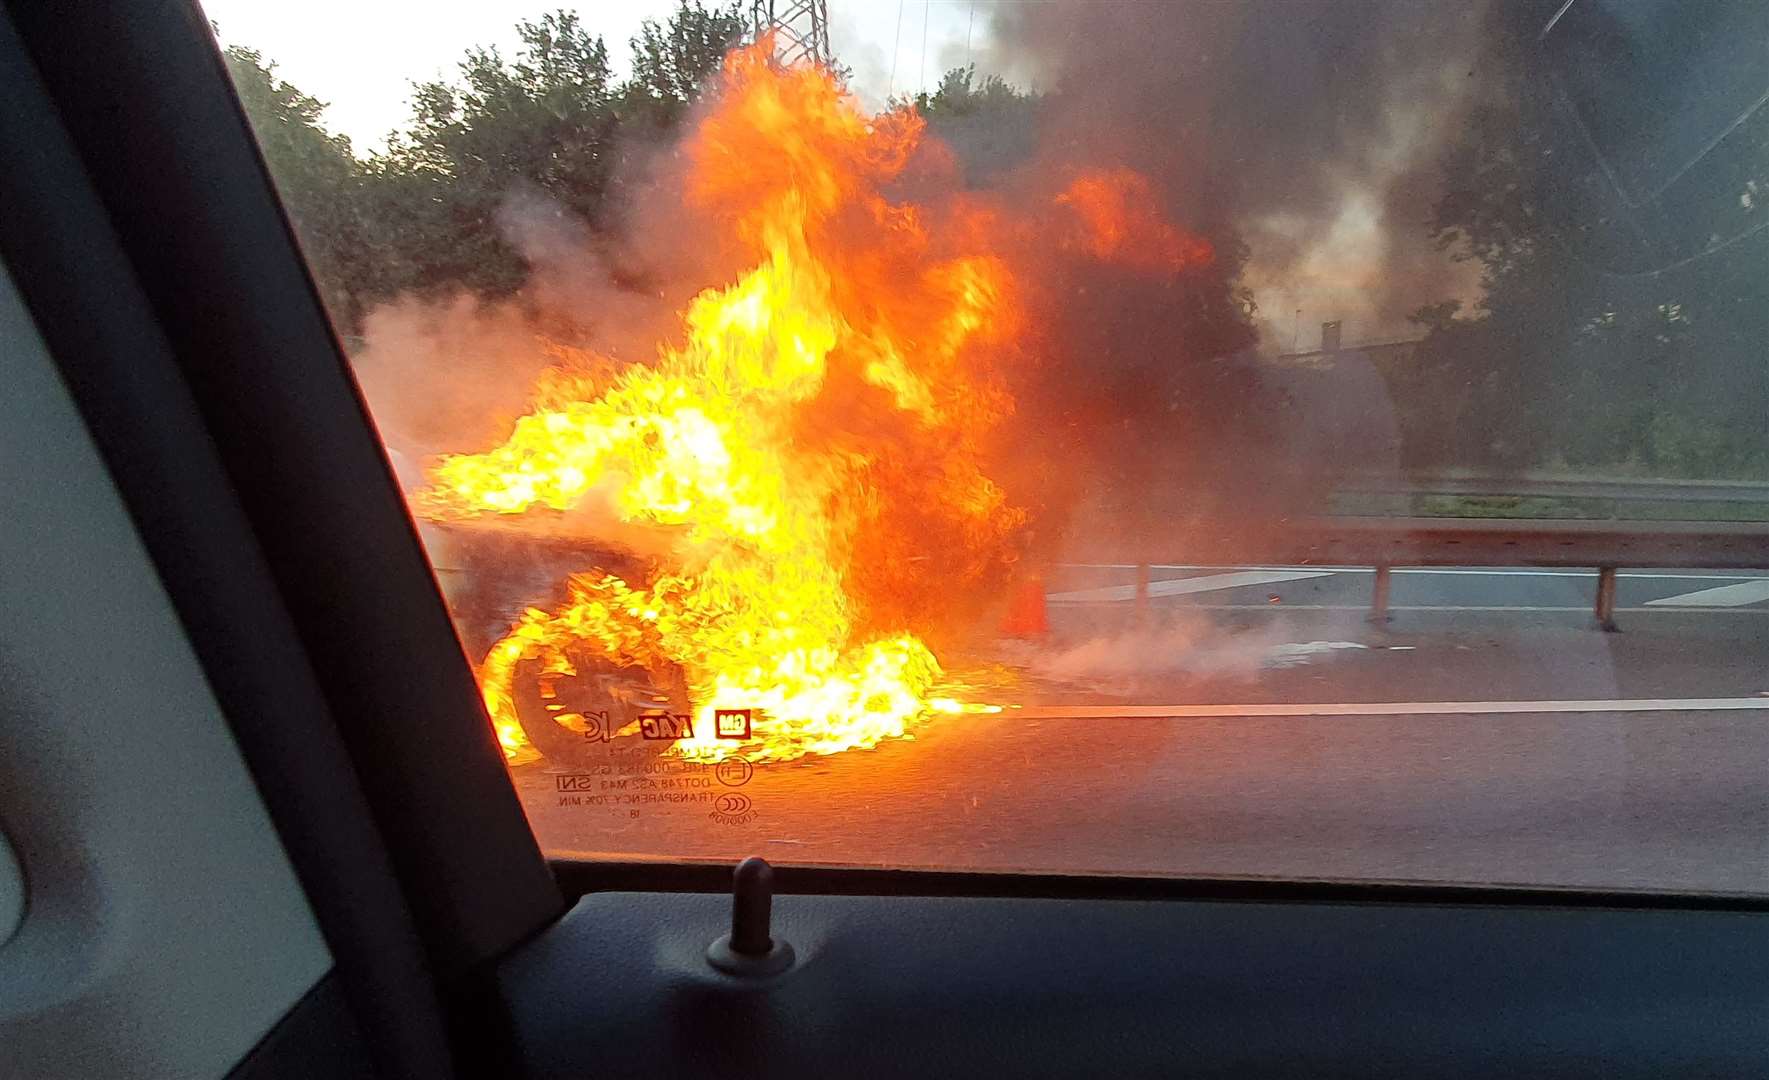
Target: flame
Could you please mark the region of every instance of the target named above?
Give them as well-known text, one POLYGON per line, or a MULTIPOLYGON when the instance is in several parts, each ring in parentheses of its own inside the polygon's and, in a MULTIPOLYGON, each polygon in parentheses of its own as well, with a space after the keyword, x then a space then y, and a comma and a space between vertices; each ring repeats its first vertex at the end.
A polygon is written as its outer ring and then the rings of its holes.
MULTIPOLYGON (((414 504, 432 520, 569 511, 598 491, 625 521, 680 528, 693 562, 636 585, 605 571, 573 575, 561 606, 529 609, 487 656, 479 672, 486 704, 507 755, 526 752, 512 685, 523 662, 565 673, 586 652, 628 667, 683 670, 696 704, 694 734, 675 748, 689 758, 714 761, 737 749, 764 762, 866 746, 908 734, 941 670, 931 651, 903 626, 863 633, 867 571, 854 565, 866 528, 885 527, 900 508, 934 499, 974 550, 1003 548, 1022 518, 979 464, 976 436, 1011 407, 1003 390, 964 362, 976 341, 1001 339, 1013 325, 1012 282, 1002 261, 986 252, 936 252, 913 207, 892 205, 879 192, 906 164, 922 135, 920 118, 905 110, 869 121, 820 70, 775 70, 753 49, 731 55, 719 104, 701 123, 690 145, 692 200, 726 220, 757 264, 728 287, 702 292, 683 314, 683 340, 597 386, 590 376, 555 369, 537 389, 533 406, 499 447, 440 460, 414 504), (816 430, 815 413, 834 376, 872 388, 871 410, 896 419, 892 440, 875 442, 816 430), (723 707, 756 710, 755 741, 747 747, 715 738, 712 712, 723 707)), ((892 582, 873 582, 874 599, 883 600, 892 582)))
MULTIPOLYGON (((490 650, 479 669, 484 701, 508 757, 532 756, 517 710, 515 686, 524 667, 569 676, 587 662, 683 678, 694 710, 693 736, 674 744, 683 757, 714 762, 738 750, 755 762, 834 753, 908 735, 921 718, 992 710, 932 695, 943 671, 912 626, 960 583, 986 580, 1013 562, 1026 517, 987 471, 984 440, 1014 408, 1001 372, 1015 362, 1025 302, 1002 245, 999 210, 972 202, 924 206, 887 197, 924 144, 923 120, 908 108, 868 118, 823 70, 774 68, 762 44, 728 56, 719 93, 686 144, 689 201, 725 227, 751 267, 726 286, 702 291, 682 313, 681 334, 646 365, 572 364, 550 370, 501 445, 439 459, 412 505, 430 520, 503 519, 542 528, 587 505, 608 506, 623 523, 674 530, 678 557, 637 583, 598 568, 571 575, 558 605, 530 607, 490 650), (712 714, 731 707, 756 711, 751 742, 718 740, 712 714)), ((1081 179, 1063 196, 1106 246, 1100 257, 1197 258, 1180 233, 1154 220, 1147 184, 1128 172, 1081 179)))
POLYGON ((1167 223, 1160 211, 1149 179, 1127 168, 1085 170, 1055 200, 1073 211, 1081 227, 1080 245, 1098 259, 1146 271, 1175 272, 1212 260, 1213 252, 1207 241, 1167 223))

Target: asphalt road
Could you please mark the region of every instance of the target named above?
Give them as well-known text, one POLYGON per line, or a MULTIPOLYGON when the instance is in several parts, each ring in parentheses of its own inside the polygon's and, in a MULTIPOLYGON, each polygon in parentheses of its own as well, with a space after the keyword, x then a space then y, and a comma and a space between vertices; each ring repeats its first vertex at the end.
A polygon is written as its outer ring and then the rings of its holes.
POLYGON ((1148 612, 1135 611, 1132 567, 1064 567, 1047 582, 1053 632, 1045 643, 1001 642, 954 665, 1004 663, 1023 675, 1011 691, 974 693, 1015 707, 997 715, 934 718, 908 739, 867 751, 725 773, 643 755, 620 755, 591 770, 538 763, 514 771, 543 847, 599 856, 732 859, 755 852, 781 862, 1123 873, 1487 882, 1618 888, 1769 892, 1769 576, 1664 570, 1622 574, 1617 601, 1622 633, 1602 634, 1590 624, 1594 575, 1568 571, 1396 570, 1389 624, 1368 624, 1369 570, 1155 568, 1148 612))

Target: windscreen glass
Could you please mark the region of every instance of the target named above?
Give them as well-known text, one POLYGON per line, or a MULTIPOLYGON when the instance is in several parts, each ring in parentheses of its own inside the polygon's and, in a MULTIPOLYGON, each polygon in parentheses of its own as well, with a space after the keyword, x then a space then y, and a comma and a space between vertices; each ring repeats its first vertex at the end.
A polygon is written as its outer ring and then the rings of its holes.
POLYGON ((1487 882, 1710 892, 1769 888, 1769 6, 1747 0, 1522 0, 1508 3, 798 2, 707 6, 688 0, 566 6, 207 2, 230 72, 402 487, 536 834, 552 855, 1084 872, 1487 882))

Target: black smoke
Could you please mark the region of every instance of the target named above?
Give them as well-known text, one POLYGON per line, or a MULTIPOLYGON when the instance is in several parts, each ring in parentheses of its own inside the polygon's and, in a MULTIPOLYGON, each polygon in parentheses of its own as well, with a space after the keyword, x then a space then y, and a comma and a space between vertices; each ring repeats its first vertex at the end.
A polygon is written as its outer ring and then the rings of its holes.
POLYGON ((1407 0, 1252 0, 1242 3, 1119 0, 1003 6, 995 15, 987 64, 1045 88, 1040 153, 1050 158, 1120 160, 1159 179, 1181 220, 1229 219, 1248 245, 1250 261, 1242 280, 1254 290, 1268 346, 1288 347, 1295 302, 1305 302, 1299 345, 1310 346, 1322 320, 1345 319, 1348 341, 1404 334, 1407 315, 1423 304, 1470 292, 1473 274, 1435 247, 1428 228, 1440 191, 1441 148, 1456 133, 1472 87, 1485 3, 1436 4, 1407 0))

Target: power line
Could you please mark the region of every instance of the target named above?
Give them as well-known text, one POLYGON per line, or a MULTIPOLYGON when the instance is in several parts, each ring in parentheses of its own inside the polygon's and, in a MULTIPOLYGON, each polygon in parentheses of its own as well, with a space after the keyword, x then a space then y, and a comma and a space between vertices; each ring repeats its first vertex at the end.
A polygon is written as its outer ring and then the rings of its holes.
POLYGON ((1623 272, 1610 270, 1596 264, 1574 252, 1563 236, 1556 231, 1549 234, 1567 257, 1601 276, 1614 280, 1643 280, 1657 277, 1683 268, 1722 252, 1769 228, 1769 218, 1723 241, 1682 258, 1650 270, 1623 272))
MULTIPOLYGON (((1674 172, 1656 188, 1631 205, 1641 205, 1663 194, 1686 173, 1743 125, 1765 105, 1769 103, 1769 88, 1697 153, 1674 172)), ((1622 194, 1625 201, 1630 197, 1625 190, 1622 194)))
POLYGON ((931 0, 924 0, 924 18, 921 50, 919 84, 921 90, 924 94, 927 89, 925 66, 927 47, 927 37, 929 17, 931 10, 931 0))
POLYGON ((899 0, 899 8, 897 18, 896 30, 893 43, 891 72, 889 78, 886 98, 889 99, 894 93, 894 87, 900 48, 900 40, 905 0, 899 0))
POLYGON ((1538 36, 1538 41, 1545 39, 1572 6, 1575 0, 1566 0, 1543 27, 1538 36))

